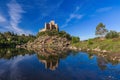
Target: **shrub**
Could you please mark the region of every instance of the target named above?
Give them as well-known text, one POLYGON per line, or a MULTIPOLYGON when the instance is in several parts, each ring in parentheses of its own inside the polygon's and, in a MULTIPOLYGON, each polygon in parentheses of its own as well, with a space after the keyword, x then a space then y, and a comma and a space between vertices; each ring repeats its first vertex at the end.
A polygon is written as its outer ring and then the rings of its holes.
POLYGON ((72 36, 72 43, 76 43, 80 42, 80 38, 78 37, 72 36))
POLYGON ((63 37, 69 39, 67 40, 71 40, 71 38, 70 34, 69 34, 64 31, 60 31, 59 33, 59 37, 63 37))
POLYGON ((52 36, 57 36, 61 37, 66 38, 69 40, 71 40, 71 38, 70 34, 69 34, 64 31, 60 31, 60 32, 53 30, 47 30, 49 31, 42 32, 38 32, 37 37, 42 36, 47 36, 45 35, 52 36))
POLYGON ((92 39, 89 39, 88 41, 88 45, 92 45, 93 43, 92 39))
POLYGON ((111 31, 107 33, 105 37, 108 39, 117 38, 119 37, 119 33, 118 33, 115 31, 111 31))

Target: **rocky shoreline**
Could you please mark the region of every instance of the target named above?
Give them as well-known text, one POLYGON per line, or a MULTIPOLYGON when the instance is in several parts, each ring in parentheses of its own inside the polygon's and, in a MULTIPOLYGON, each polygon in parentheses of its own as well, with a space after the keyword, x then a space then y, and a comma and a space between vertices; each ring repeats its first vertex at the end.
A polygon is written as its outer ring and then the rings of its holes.
POLYGON ((32 49, 36 49, 49 48, 54 48, 62 50, 67 49, 69 48, 70 42, 70 41, 65 38, 60 37, 56 36, 41 36, 39 37, 32 42, 29 42, 23 45, 18 45, 15 47, 19 48, 32 49))
POLYGON ((69 49, 79 51, 83 51, 92 52, 90 51, 94 52, 105 53, 110 53, 110 51, 104 50, 102 50, 98 48, 93 49, 85 48, 78 48, 74 46, 70 46, 69 49))
POLYGON ((106 50, 102 50, 98 48, 92 49, 87 48, 89 49, 86 48, 78 48, 74 46, 71 46, 69 49, 76 51, 83 51, 94 54, 98 56, 105 57, 103 58, 107 58, 111 61, 118 62, 120 62, 120 54, 118 53, 114 53, 106 50))
POLYGON ((23 45, 19 45, 15 47, 19 48, 23 48, 25 49, 34 51, 38 53, 39 51, 40 55, 42 52, 42 55, 47 55, 52 54, 54 55, 58 54, 62 54, 64 52, 72 50, 75 51, 84 51, 90 53, 90 52, 95 54, 99 56, 105 57, 109 56, 110 60, 114 60, 112 61, 116 60, 120 62, 120 54, 116 53, 113 54, 112 52, 106 50, 102 50, 98 47, 94 49, 84 48, 76 47, 71 45, 71 41, 66 39, 66 38, 61 37, 57 36, 41 36, 39 37, 32 42, 29 42, 23 45), (55 52, 57 51, 58 53, 55 52))

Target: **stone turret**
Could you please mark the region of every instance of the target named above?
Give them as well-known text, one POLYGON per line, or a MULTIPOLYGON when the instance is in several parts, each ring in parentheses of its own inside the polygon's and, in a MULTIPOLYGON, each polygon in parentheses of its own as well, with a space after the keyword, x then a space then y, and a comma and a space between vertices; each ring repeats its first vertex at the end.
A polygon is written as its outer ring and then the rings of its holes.
POLYGON ((42 32, 49 30, 54 30, 59 31, 58 25, 54 23, 56 22, 52 20, 52 21, 49 22, 51 23, 45 23, 45 24, 44 28, 39 31, 42 32))
POLYGON ((49 23, 52 25, 55 25, 55 22, 53 20, 49 23))

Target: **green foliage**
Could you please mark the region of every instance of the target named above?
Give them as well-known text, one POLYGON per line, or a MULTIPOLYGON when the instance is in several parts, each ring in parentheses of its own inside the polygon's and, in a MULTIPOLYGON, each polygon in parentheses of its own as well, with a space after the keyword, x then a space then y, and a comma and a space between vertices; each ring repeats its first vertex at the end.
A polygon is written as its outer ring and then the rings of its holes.
POLYGON ((58 31, 54 30, 50 31, 52 30, 48 30, 43 32, 38 32, 37 37, 42 36, 51 36, 58 35, 60 33, 58 31))
POLYGON ((80 38, 78 37, 72 36, 72 43, 76 43, 80 42, 80 38))
POLYGON ((88 45, 92 45, 93 43, 92 39, 90 39, 86 42, 88 42, 88 45))
POLYGON ((60 31, 58 34, 59 37, 63 37, 69 39, 67 40, 71 40, 71 38, 70 34, 69 34, 64 31, 60 31))
POLYGON ((106 26, 102 23, 99 23, 96 28, 95 36, 96 35, 101 36, 105 35, 108 31, 105 27, 106 26))
POLYGON ((115 31, 111 31, 107 33, 105 37, 108 39, 117 38, 119 37, 119 33, 115 31))
POLYGON ((61 37, 66 38, 69 40, 71 40, 71 38, 70 34, 66 33, 65 31, 61 31, 59 32, 55 30, 50 31, 49 29, 48 31, 42 32, 38 32, 37 37, 42 36, 57 36, 61 37))
POLYGON ((92 39, 84 41, 79 41, 81 42, 73 45, 73 46, 83 49, 92 49, 90 50, 98 48, 101 50, 105 50, 115 53, 119 53, 120 51, 120 38, 110 39, 106 39, 102 40, 98 38, 99 39, 92 39))
POLYGON ((14 47, 19 44, 22 44, 27 43, 27 42, 35 39, 35 36, 31 35, 27 36, 25 34, 19 35, 15 34, 12 32, 7 32, 3 33, 0 33, 0 47, 14 47))

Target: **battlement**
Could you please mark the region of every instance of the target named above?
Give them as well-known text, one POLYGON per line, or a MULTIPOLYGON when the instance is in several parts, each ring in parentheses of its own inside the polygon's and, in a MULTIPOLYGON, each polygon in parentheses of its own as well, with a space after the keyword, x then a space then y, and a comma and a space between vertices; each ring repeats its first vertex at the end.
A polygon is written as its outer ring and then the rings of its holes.
POLYGON ((42 32, 49 30, 54 30, 59 31, 58 25, 54 23, 56 22, 52 20, 52 21, 49 22, 51 23, 45 23, 45 24, 44 28, 39 31, 42 32))

